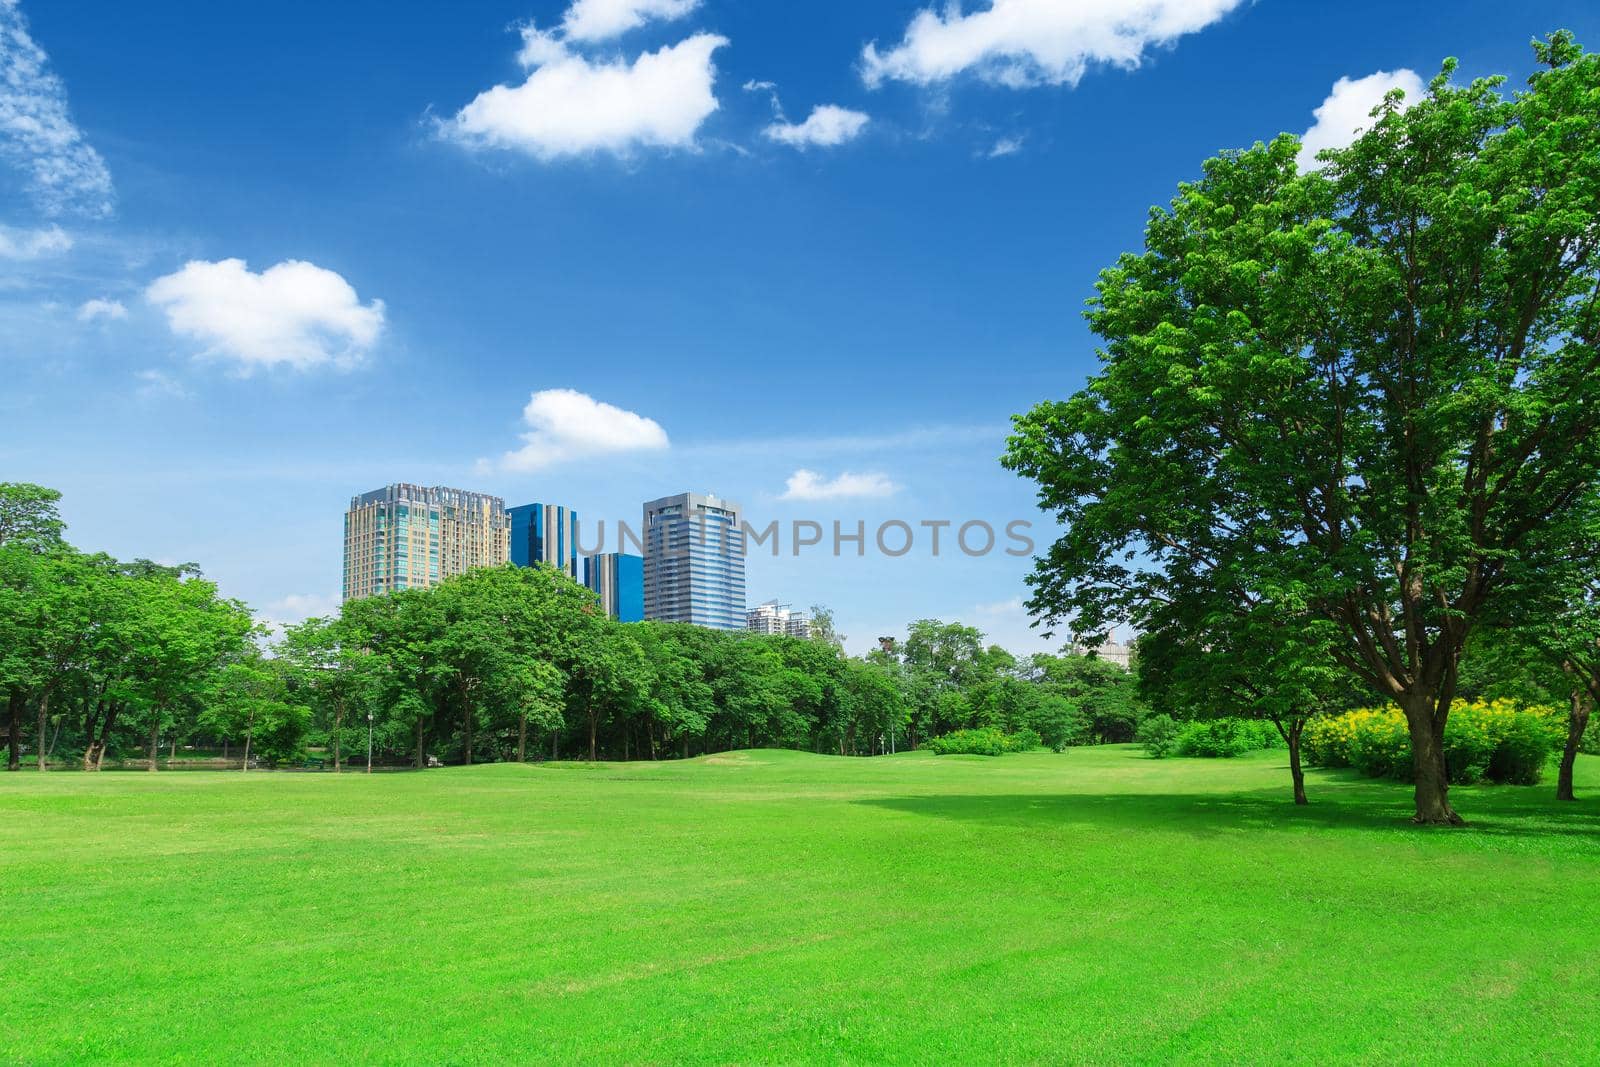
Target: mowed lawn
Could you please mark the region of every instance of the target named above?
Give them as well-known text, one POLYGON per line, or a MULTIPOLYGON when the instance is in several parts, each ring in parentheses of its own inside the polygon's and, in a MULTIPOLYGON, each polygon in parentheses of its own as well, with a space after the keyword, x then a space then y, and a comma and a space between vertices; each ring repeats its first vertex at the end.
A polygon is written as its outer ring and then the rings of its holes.
POLYGON ((6 1061, 711 1062, 1145 1061, 1600 1062, 1600 759, 1580 763, 1580 804, 1557 805, 1552 786, 1459 788, 1452 797, 1474 826, 1454 832, 1408 828, 1409 789, 1341 774, 1311 774, 1311 808, 1292 807, 1282 752, 1232 761, 1150 760, 1130 746, 988 758, 912 755, 862 760, 763 750, 669 764, 488 766, 403 774, 169 772, 0 776, 0 887, 5 905, 0 977, 0 1058, 6 1061))

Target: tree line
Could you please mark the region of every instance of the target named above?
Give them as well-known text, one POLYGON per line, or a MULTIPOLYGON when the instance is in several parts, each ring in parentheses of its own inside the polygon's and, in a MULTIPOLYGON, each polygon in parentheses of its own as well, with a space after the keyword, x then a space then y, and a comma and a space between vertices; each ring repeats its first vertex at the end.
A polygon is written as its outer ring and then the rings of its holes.
POLYGON ((1132 740, 1142 709, 1131 674, 1096 657, 1040 655, 1019 659, 963 624, 919 619, 904 637, 860 657, 847 656, 827 610, 818 610, 812 638, 723 632, 682 624, 617 622, 606 617, 594 593, 553 568, 509 566, 477 570, 430 587, 348 602, 332 617, 311 619, 274 632, 189 564, 169 566, 82 552, 64 540, 56 491, 25 483, 0 483, 0 691, 6 699, 8 767, 18 769, 28 749, 37 767, 71 764, 98 771, 109 757, 139 758, 153 770, 185 743, 220 749, 247 768, 257 761, 295 759, 313 746, 341 770, 353 760, 416 766, 541 758, 656 759, 767 745, 858 756, 912 748, 952 729, 990 726, 1059 748, 1082 743, 1132 740))

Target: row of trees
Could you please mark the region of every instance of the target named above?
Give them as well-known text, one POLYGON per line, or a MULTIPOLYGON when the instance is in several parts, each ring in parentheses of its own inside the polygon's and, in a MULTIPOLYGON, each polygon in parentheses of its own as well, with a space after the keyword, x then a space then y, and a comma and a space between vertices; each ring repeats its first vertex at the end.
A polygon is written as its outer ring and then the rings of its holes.
POLYGON ((905 641, 856 659, 845 655, 826 611, 817 611, 817 633, 809 639, 718 631, 684 624, 615 622, 605 616, 593 594, 553 568, 480 569, 430 587, 347 603, 336 617, 310 620, 287 631, 278 651, 295 689, 314 710, 337 767, 370 729, 380 756, 407 756, 419 768, 435 757, 462 763, 566 756, 618 759, 682 757, 736 748, 785 747, 849 755, 871 755, 914 746, 949 729, 988 724, 1012 732, 1026 728, 1059 747, 1101 739, 1130 740, 1140 709, 1131 675, 1096 658, 1041 655, 1020 661, 970 627, 925 619, 912 624, 905 641))
POLYGON ((739 747, 779 746, 855 755, 909 747, 954 728, 984 726, 1033 731, 1052 746, 1131 739, 1140 713, 1131 675, 1096 658, 1041 655, 1020 661, 967 626, 927 619, 912 624, 905 639, 858 659, 846 656, 825 610, 811 639, 729 633, 676 624, 616 622, 605 617, 594 594, 551 568, 482 569, 432 587, 350 602, 334 617, 307 620, 274 636, 191 565, 167 566, 82 553, 63 540, 55 491, 17 482, 0 485, 0 693, 6 701, 8 766, 16 770, 29 747, 39 768, 73 759, 96 771, 110 755, 140 755, 152 770, 181 743, 203 742, 236 751, 247 768, 253 758, 288 759, 309 744, 325 746, 337 769, 370 742, 379 762, 477 762, 568 755, 625 759, 682 756, 739 747))
POLYGON ((126 746, 132 733, 145 739, 152 765, 164 731, 180 720, 193 719, 222 734, 250 737, 254 712, 239 683, 243 672, 261 669, 254 622, 244 605, 224 597, 190 565, 167 566, 144 560, 123 563, 102 554, 83 554, 64 542, 54 491, 27 484, 0 484, 0 693, 5 697, 8 767, 18 768, 25 720, 33 721, 35 759, 42 770, 63 742, 77 750, 85 769, 100 769, 110 746, 126 746))
POLYGON ((1296 743, 1307 716, 1350 704, 1353 689, 1399 705, 1406 717, 1414 760, 1416 822, 1454 825, 1443 739, 1451 708, 1476 660, 1528 665, 1564 679, 1573 712, 1561 788, 1571 797, 1571 764, 1600 685, 1600 122, 1600 60, 1563 32, 1534 44, 1539 66, 1523 91, 1503 95, 1498 77, 1456 85, 1452 60, 1416 102, 1393 92, 1350 146, 1321 152, 1316 168, 1301 169, 1294 136, 1217 157, 1164 208, 1151 211, 1142 254, 1128 254, 1102 273, 1087 318, 1103 342, 1103 368, 1082 392, 1018 416, 1004 463, 1039 483, 1041 502, 1066 528, 1036 568, 1031 609, 1091 634, 1125 622, 1139 628, 1149 684, 1178 706, 1250 709, 1279 723, 1294 755, 1297 799, 1304 801, 1296 743))

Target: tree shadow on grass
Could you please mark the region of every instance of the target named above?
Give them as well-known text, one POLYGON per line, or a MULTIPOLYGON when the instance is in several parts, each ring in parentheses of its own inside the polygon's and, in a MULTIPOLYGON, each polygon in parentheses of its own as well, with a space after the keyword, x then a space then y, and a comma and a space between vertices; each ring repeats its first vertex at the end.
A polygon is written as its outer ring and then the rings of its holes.
POLYGON ((1178 832, 1197 837, 1225 836, 1244 831, 1292 831, 1319 830, 1380 831, 1419 835, 1440 834, 1477 835, 1481 838, 1586 839, 1600 853, 1600 801, 1565 803, 1554 800, 1551 785, 1452 790, 1452 799, 1469 823, 1465 828, 1447 829, 1416 827, 1409 822, 1412 811, 1410 788, 1362 781, 1312 793, 1310 805, 1294 806, 1287 789, 1204 793, 1045 794, 900 796, 861 800, 857 803, 913 814, 1017 828, 1046 828, 1065 825, 1087 825, 1108 830, 1178 832))

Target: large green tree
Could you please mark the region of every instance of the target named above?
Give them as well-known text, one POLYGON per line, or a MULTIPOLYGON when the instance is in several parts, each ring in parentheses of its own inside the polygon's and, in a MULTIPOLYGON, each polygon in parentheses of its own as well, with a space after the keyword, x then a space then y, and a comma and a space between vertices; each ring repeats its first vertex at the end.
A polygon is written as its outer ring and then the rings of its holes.
POLYGON ((1557 561, 1597 552, 1582 535, 1600 464, 1600 60, 1560 33, 1535 46, 1542 68, 1509 98, 1497 78, 1453 85, 1451 62, 1415 103, 1392 94, 1350 146, 1322 153, 1318 169, 1300 170, 1294 137, 1219 156, 1148 221, 1144 249, 1102 273, 1088 319, 1103 342, 1104 368, 1081 393, 1019 416, 1004 463, 1039 482, 1041 503, 1066 526, 1033 575, 1033 609, 1093 634, 1125 619, 1140 623, 1156 605, 1184 593, 1171 579, 1175 561, 1220 589, 1245 589, 1268 605, 1281 598, 1338 627, 1336 661, 1405 711, 1415 763, 1417 823, 1459 823, 1448 797, 1443 740, 1465 644, 1479 619, 1507 615, 1557 561))

